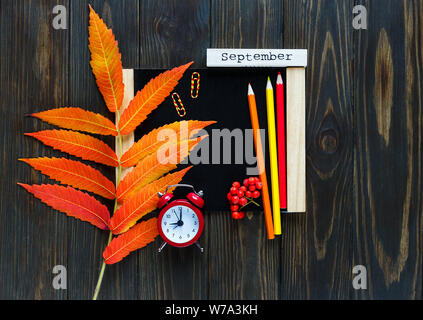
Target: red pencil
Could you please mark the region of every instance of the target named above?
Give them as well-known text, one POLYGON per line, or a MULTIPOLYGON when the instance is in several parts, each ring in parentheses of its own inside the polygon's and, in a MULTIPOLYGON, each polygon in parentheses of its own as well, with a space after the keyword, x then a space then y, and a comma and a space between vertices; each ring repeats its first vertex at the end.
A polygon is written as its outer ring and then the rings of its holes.
POLYGON ((277 119, 278 150, 279 177, 280 203, 280 209, 287 209, 287 202, 286 169, 286 144, 285 121, 284 91, 284 86, 282 78, 280 72, 279 72, 277 77, 276 88, 277 119))

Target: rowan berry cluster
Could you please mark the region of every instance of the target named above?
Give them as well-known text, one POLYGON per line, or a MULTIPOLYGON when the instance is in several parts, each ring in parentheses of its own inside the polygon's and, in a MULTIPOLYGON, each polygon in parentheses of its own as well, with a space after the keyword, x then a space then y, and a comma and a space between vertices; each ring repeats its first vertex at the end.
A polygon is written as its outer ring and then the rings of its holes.
POLYGON ((242 187, 239 182, 235 181, 230 189, 230 191, 227 195, 227 198, 231 205, 232 217, 237 220, 243 219, 245 215, 241 210, 251 203, 253 203, 259 207, 258 203, 253 200, 259 198, 261 194, 260 191, 262 189, 263 185, 259 178, 255 177, 251 177, 244 180, 242 187))

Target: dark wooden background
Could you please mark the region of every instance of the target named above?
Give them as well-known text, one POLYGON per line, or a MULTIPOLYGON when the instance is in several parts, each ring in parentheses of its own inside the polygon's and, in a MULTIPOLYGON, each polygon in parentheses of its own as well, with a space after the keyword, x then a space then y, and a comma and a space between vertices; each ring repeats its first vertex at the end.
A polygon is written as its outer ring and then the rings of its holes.
POLYGON ((423 4, 420 0, 177 0, 112 1, 48 0, 30 1, 0 0, 0 145, 1 150, 0 193, 0 299, 91 299, 101 264, 101 257, 108 235, 90 225, 56 213, 16 186, 16 182, 37 183, 49 181, 16 158, 56 155, 54 151, 22 134, 50 127, 24 115, 55 106, 80 106, 105 114, 106 109, 90 70, 88 44, 88 1, 112 28, 119 42, 124 67, 171 67, 194 59, 197 67, 205 66, 207 47, 279 48, 308 48, 309 64, 307 71, 307 214, 283 216, 283 238, 267 242, 262 215, 250 216, 240 223, 235 223, 227 212, 207 212, 207 228, 201 240, 206 252, 202 256, 196 249, 156 251, 158 242, 130 256, 121 263, 107 268, 99 299, 422 299, 422 194, 423 4), (352 267, 359 264, 366 266, 368 273, 368 290, 357 291, 352 288, 352 267), (352 28, 353 6, 362 3, 368 10, 368 30, 357 31, 352 28), (57 4, 65 5, 68 15, 68 30, 52 29, 52 9, 57 4), (52 289, 53 267, 60 264, 67 267, 68 290, 52 289))

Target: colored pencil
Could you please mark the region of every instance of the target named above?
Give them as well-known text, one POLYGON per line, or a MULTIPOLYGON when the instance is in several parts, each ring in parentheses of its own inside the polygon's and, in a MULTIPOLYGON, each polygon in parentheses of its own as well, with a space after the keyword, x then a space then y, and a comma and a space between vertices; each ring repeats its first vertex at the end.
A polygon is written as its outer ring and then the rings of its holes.
POLYGON ((251 121, 253 130, 254 142, 256 152, 258 169, 260 178, 263 185, 262 191, 262 195, 264 210, 268 239, 274 239, 274 231, 273 227, 272 214, 270 202, 269 192, 265 168, 265 164, 263 152, 263 145, 261 139, 260 130, 257 111, 256 101, 254 93, 252 88, 250 84, 248 86, 248 98, 251 121))
POLYGON ((287 209, 287 192, 286 151, 286 137, 285 116, 284 93, 284 86, 281 74, 278 73, 276 85, 276 92, 277 114, 277 120, 278 142, 278 152, 279 174, 280 201, 280 209, 287 209))
POLYGON ((266 89, 267 120, 268 124, 268 135, 269 147, 270 163, 271 181, 272 203, 273 213, 274 231, 275 235, 281 235, 281 219, 280 210, 279 189, 278 166, 278 155, 277 150, 276 129, 275 112, 274 97, 274 93, 270 78, 268 78, 266 89))

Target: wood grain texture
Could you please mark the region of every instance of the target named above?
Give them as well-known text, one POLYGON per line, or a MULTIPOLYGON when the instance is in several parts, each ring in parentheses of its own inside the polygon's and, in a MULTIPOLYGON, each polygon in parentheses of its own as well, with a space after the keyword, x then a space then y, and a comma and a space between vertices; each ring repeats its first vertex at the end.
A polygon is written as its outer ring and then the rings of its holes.
POLYGON ((300 252, 282 251, 283 268, 298 270, 304 276, 296 278, 295 283, 288 273, 282 273, 282 287, 292 288, 291 292, 284 292, 282 297, 303 297, 311 299, 349 299, 352 294, 352 258, 352 232, 351 221, 353 200, 352 196, 353 154, 354 147, 353 138, 353 112, 351 95, 352 91, 350 64, 352 57, 352 1, 311 1, 305 2, 293 0, 284 1, 284 47, 289 48, 308 48, 309 61, 306 78, 307 174, 307 214, 296 221, 304 226, 292 228, 285 241, 293 246, 298 243, 305 243, 300 252), (295 266, 297 259, 306 264, 302 269, 295 266))
MULTIPOLYGON (((22 134, 52 127, 36 119, 26 118, 25 114, 59 106, 81 107, 113 117, 107 110, 89 66, 88 37, 88 1, 112 29, 119 42, 124 68, 149 67, 171 67, 195 59, 197 67, 205 67, 205 48, 210 47, 309 48, 309 63, 306 72, 306 134, 307 214, 284 215, 282 219, 283 239, 266 241, 263 215, 249 215, 241 222, 232 221, 229 212, 206 212, 206 228, 201 240, 205 254, 193 247, 182 250, 167 248, 160 254, 156 253, 160 240, 134 253, 118 264, 107 267, 99 299, 357 299, 422 299, 422 259, 423 225, 422 168, 423 6, 420 0, 317 0, 309 1, 287 0, 146 0, 142 1, 62 0, 15 1, 0 0, 0 146, 1 150, 0 193, 0 299, 91 299, 102 261, 101 255, 107 241, 107 233, 50 209, 16 186, 16 182, 38 183, 51 181, 18 161, 17 157, 64 156, 22 134), (369 284, 366 292, 352 289, 352 267, 358 263, 367 267, 369 284), (368 30, 357 31, 352 28, 352 7, 359 3, 368 8, 368 30), (68 30, 55 30, 51 27, 53 6, 62 3, 68 10, 68 30), (52 289, 53 267, 59 263, 67 267, 68 289, 64 291, 52 289)), ((98 169, 110 178, 114 179, 114 171, 97 164, 98 169)), ((113 136, 105 140, 113 146, 113 136)))
POLYGON ((204 67, 206 63, 205 51, 209 45, 209 27, 210 5, 209 0, 163 0, 159 1, 151 0, 145 0, 140 5, 140 38, 141 58, 140 65, 143 67, 169 68, 184 64, 190 61, 195 61, 193 68, 198 67, 204 67))
MULTIPOLYGON (((17 186, 16 182, 37 183, 50 181, 30 168, 17 162, 18 157, 50 156, 57 153, 25 137, 23 133, 40 130, 49 127, 38 120, 25 118, 25 114, 43 110, 49 106, 62 105, 67 99, 68 80, 67 71, 69 58, 68 53, 68 33, 61 31, 56 31, 51 27, 52 17, 52 8, 60 1, 46 1, 28 2, 2 1, 0 13, 0 74, 1 96, 0 100, 1 120, 0 144, 2 149, 1 181, 0 222, 0 271, 0 299, 67 299, 67 292, 62 290, 54 290, 52 286, 53 275, 52 270, 55 265, 67 265, 67 249, 67 226, 69 222, 67 217, 46 206, 17 186)), ((67 0, 59 3, 67 5, 67 0)))
POLYGON ((365 299, 422 299, 421 263, 422 259, 421 217, 422 213, 422 80, 423 73, 422 36, 423 9, 421 1, 361 1, 368 9, 370 25, 369 30, 357 32, 355 39, 356 54, 354 79, 355 89, 357 152, 355 158, 354 184, 356 185, 354 196, 354 238, 355 242, 354 263, 366 266, 370 285, 367 291, 356 292, 355 297, 365 299))
POLYGON ((305 68, 286 68, 286 75, 286 147, 287 181, 287 209, 289 213, 306 213, 306 208, 306 141, 305 100, 306 99, 305 84, 305 68))

